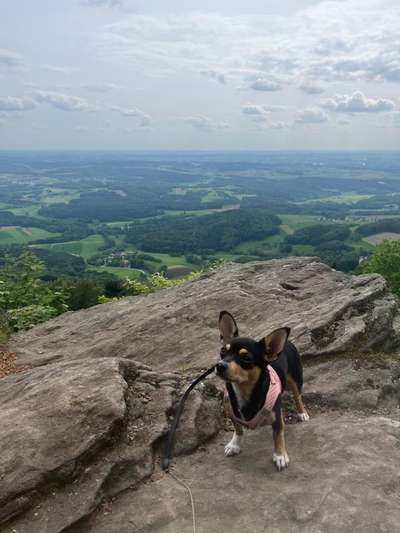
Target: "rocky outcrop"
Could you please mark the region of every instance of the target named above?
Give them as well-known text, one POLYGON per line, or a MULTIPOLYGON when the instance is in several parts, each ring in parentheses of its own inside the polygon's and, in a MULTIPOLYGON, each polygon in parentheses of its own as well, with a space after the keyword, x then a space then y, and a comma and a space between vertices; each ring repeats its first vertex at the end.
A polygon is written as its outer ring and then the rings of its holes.
MULTIPOLYGON (((178 375, 156 373, 143 365, 113 358, 55 363, 3 378, 0 382, 0 448, 0 525, 0 531, 24 533, 56 533, 72 528, 93 512, 100 504, 129 489, 136 488, 139 483, 152 475, 156 467, 156 457, 163 442, 176 399, 185 383, 178 375)), ((176 454, 188 453, 218 432, 222 423, 219 394, 210 383, 199 388, 189 399, 177 437, 176 454)))
MULTIPOLYGON (((399 341, 397 302, 379 276, 352 277, 335 271, 312 258, 296 258, 242 266, 230 265, 197 281, 145 297, 130 298, 76 313, 69 313, 12 339, 21 372, 0 379, 0 532, 13 533, 192 533, 191 510, 185 490, 174 478, 160 471, 159 458, 176 402, 195 372, 213 363, 220 347, 215 323, 220 308, 233 311, 243 332, 258 337, 283 324, 292 327, 292 338, 306 357, 304 397, 312 418, 308 424, 287 424, 287 443, 292 464, 286 472, 276 473, 271 460, 272 440, 269 429, 247 433, 241 456, 225 458, 222 448, 229 438, 221 407, 221 383, 213 375, 190 394, 176 439, 175 473, 189 483, 194 494, 198 531, 252 533, 272 532, 315 533, 396 531, 399 523, 400 399, 400 357, 382 352, 395 348, 399 341)), ((290 398, 285 400, 288 423, 293 420, 290 398)))
POLYGON ((398 303, 389 291, 383 278, 378 275, 352 276, 332 269, 315 258, 286 258, 286 259, 242 265, 231 264, 196 281, 144 297, 134 297, 82 311, 63 315, 14 338, 10 347, 19 354, 19 364, 39 365, 53 361, 103 357, 118 357, 137 360, 161 370, 182 370, 207 367, 215 360, 219 349, 219 339, 216 328, 218 314, 223 308, 231 311, 238 320, 241 333, 260 338, 275 328, 285 325, 292 328, 291 340, 296 343, 303 355, 317 356, 351 351, 392 350, 400 343, 400 325, 398 303))

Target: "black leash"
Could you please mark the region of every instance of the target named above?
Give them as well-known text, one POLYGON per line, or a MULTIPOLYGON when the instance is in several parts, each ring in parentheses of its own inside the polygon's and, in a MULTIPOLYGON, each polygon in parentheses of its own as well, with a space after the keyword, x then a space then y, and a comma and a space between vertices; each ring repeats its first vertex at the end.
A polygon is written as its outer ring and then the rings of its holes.
POLYGON ((172 460, 173 451, 175 440, 175 435, 176 431, 184 406, 186 400, 190 393, 197 384, 204 379, 215 370, 215 365, 214 365, 194 380, 187 389, 180 400, 178 404, 173 422, 169 430, 164 455, 162 459, 161 466, 163 470, 168 471, 172 460))

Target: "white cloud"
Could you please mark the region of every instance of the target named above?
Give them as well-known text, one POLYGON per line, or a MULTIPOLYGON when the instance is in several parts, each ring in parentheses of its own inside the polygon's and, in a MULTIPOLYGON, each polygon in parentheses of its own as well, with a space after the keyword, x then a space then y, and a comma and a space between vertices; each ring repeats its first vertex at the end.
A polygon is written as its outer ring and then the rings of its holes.
POLYGON ((265 79, 258 79, 251 83, 249 87, 254 90, 258 91, 271 92, 278 91, 282 89, 281 85, 277 82, 265 79))
POLYGON ((266 115, 270 113, 283 111, 285 109, 283 106, 275 105, 264 105, 258 104, 248 103, 242 106, 242 113, 249 115, 255 116, 266 115))
POLYGON ((106 7, 110 8, 117 7, 121 7, 125 4, 124 0, 80 0, 81 5, 88 7, 106 7))
POLYGON ((96 108, 81 97, 50 91, 45 91, 39 90, 34 92, 34 97, 37 102, 41 103, 45 103, 49 104, 58 109, 63 111, 74 112, 94 111, 96 108))
POLYGON ((202 70, 200 73, 203 75, 212 79, 219 82, 219 83, 224 84, 226 83, 226 78, 224 73, 213 70, 202 70))
POLYGON ((361 91, 357 91, 350 95, 336 95, 332 98, 321 101, 321 107, 334 112, 351 113, 365 113, 367 112, 372 113, 390 111, 394 109, 394 104, 391 100, 382 98, 377 99, 367 98, 361 91))
POLYGON ((132 65, 141 70, 146 68, 154 74, 167 76, 176 71, 208 72, 221 82, 225 79, 247 83, 253 90, 272 91, 288 84, 301 85, 304 79, 318 87, 324 80, 368 80, 373 79, 400 82, 400 7, 398 3, 387 0, 326 0, 317 3, 290 16, 242 15, 233 16, 197 13, 152 16, 131 14, 122 21, 107 26, 99 37, 97 53, 111 61, 118 57, 126 65, 132 65))
POLYGON ((313 95, 317 94, 321 94, 325 92, 325 89, 321 86, 315 83, 305 82, 299 86, 299 87, 301 91, 307 94, 313 95))
POLYGON ((306 108, 308 109, 301 110, 297 112, 295 120, 296 123, 305 124, 317 124, 324 123, 328 121, 328 116, 322 110, 315 108, 306 108))
POLYGON ((195 115, 193 116, 189 116, 182 119, 185 123, 190 125, 194 128, 201 131, 224 130, 229 128, 229 125, 225 122, 217 122, 213 120, 208 117, 201 115, 195 115))
POLYGON ((34 100, 30 98, 26 97, 13 97, 7 96, 9 97, 4 97, 0 98, 0 111, 7 112, 14 112, 31 110, 35 108, 36 104, 34 100))
POLYGON ((120 90, 124 88, 122 85, 120 85, 113 83, 109 83, 103 82, 105 83, 96 83, 84 85, 83 84, 82 88, 90 92, 99 93, 108 93, 114 91, 120 90))
POLYGON ((112 106, 110 109, 126 117, 131 117, 139 120, 139 127, 149 127, 152 122, 151 116, 142 111, 136 108, 124 108, 117 106, 112 106))
POLYGON ((0 49, 0 66, 4 66, 10 68, 15 68, 19 67, 22 63, 22 57, 18 54, 5 49, 0 49))
POLYGON ((42 69, 47 71, 56 73, 61 74, 69 75, 79 70, 75 67, 57 66, 54 65, 44 64, 40 66, 42 69))
POLYGON ((337 124, 341 126, 349 126, 351 122, 350 121, 347 117, 341 117, 337 120, 337 124))

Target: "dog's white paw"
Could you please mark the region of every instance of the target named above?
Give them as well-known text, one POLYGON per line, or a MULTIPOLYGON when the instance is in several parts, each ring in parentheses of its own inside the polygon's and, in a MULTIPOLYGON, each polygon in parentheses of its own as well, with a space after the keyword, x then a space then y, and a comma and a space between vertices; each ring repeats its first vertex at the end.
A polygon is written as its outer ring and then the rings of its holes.
POLYGON ((299 421, 302 422, 308 421, 310 418, 310 417, 307 412, 302 412, 304 413, 298 413, 297 416, 299 421))
POLYGON ((278 471, 280 471, 288 467, 289 463, 289 458, 287 454, 281 455, 274 453, 273 456, 273 461, 278 471))
POLYGON ((237 455, 241 452, 241 449, 239 445, 230 441, 225 447, 224 452, 226 457, 237 455))

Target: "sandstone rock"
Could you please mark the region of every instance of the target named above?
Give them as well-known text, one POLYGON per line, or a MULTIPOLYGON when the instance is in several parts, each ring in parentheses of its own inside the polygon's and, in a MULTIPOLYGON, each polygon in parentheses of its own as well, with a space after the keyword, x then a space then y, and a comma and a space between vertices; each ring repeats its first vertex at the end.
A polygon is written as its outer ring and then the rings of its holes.
MULTIPOLYGON (((71 528, 93 512, 101 502, 137 485, 153 473, 155 466, 155 455, 162 443, 168 428, 168 417, 174 413, 174 404, 186 384, 177 375, 152 372, 142 365, 113 358, 102 358, 49 364, 0 380, 0 447, 0 523, 4 524, 0 530, 9 533, 33 533, 57 533, 71 528)), ((190 396, 178 437, 177 454, 192 450, 215 434, 221 426, 220 404, 217 391, 212 385, 205 385, 190 396)))
MULTIPOLYGON (((223 447, 231 435, 223 433, 207 448, 187 457, 179 458, 174 473, 190 485, 194 499, 198 532, 218 533, 229 531, 233 533, 369 533, 397 531, 400 518, 398 499, 400 484, 398 469, 400 458, 400 422, 383 417, 361 418, 350 414, 317 416, 308 423, 292 425, 287 428, 286 436, 291 462, 287 471, 277 473, 271 461, 272 446, 271 429, 245 433, 243 451, 239 456, 227 458, 223 453, 223 447)), ((73 533, 193 533, 190 503, 186 490, 167 474, 142 486, 135 495, 128 492, 112 503, 108 513, 98 513, 75 529, 73 533)))
POLYGON ((291 464, 286 472, 276 473, 271 461, 272 441, 270 428, 246 434, 242 455, 226 459, 222 448, 231 435, 219 431, 223 422, 220 397, 221 382, 212 376, 190 395, 177 434, 174 472, 191 486, 195 500, 198 531, 244 533, 367 533, 397 531, 399 520, 400 407, 399 403, 400 357, 378 353, 398 347, 400 319, 397 303, 380 276, 355 277, 334 271, 314 258, 295 258, 241 266, 230 265, 195 282, 145 297, 136 297, 74 313, 69 313, 13 338, 18 365, 34 367, 0 379, 0 532, 12 533, 192 533, 191 510, 186 490, 171 477, 159 471, 159 457, 176 402, 195 373, 214 362, 220 346, 216 326, 218 312, 224 308, 233 311, 244 334, 260 337, 282 324, 292 327, 292 338, 306 358, 304 397, 312 417, 309 423, 287 425, 286 432, 291 464))
POLYGON ((389 292, 383 278, 378 275, 352 276, 333 270, 315 258, 287 258, 279 260, 242 265, 231 264, 196 281, 144 297, 133 297, 78 312, 66 314, 13 338, 11 346, 18 354, 19 365, 38 365, 48 362, 66 359, 71 360, 93 357, 120 357, 138 360, 162 370, 180 370, 205 368, 214 362, 219 353, 219 338, 216 327, 219 310, 228 309, 237 317, 241 333, 260 338, 277 327, 285 325, 292 328, 291 337, 303 355, 317 356, 350 351, 392 350, 399 345, 400 317, 396 298, 389 292))

